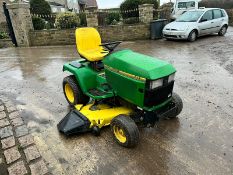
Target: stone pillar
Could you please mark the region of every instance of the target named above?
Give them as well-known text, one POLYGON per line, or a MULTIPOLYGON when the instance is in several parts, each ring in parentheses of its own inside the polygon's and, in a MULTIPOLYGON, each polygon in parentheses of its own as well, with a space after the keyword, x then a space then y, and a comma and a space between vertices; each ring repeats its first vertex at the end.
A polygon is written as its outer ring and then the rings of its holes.
POLYGON ((139 18, 140 22, 144 23, 148 23, 152 21, 153 19, 153 13, 154 5, 152 4, 141 4, 143 5, 139 5, 139 18))
MULTIPOLYGON (((6 22, 5 18, 4 11, 3 11, 3 0, 0 0, 0 25, 1 25, 1 23, 6 22)), ((1 26, 0 27, 1 27, 1 26)))
POLYGON ((86 15, 87 25, 89 27, 94 27, 98 26, 98 22, 97 11, 97 7, 89 7, 88 8, 87 7, 85 11, 86 15))
POLYGON ((28 3, 18 2, 20 3, 16 3, 8 4, 7 7, 8 8, 12 24, 16 39, 17 43, 19 47, 25 47, 30 46, 30 42, 29 33, 30 30, 33 30, 33 26, 30 11, 30 6, 28 3))

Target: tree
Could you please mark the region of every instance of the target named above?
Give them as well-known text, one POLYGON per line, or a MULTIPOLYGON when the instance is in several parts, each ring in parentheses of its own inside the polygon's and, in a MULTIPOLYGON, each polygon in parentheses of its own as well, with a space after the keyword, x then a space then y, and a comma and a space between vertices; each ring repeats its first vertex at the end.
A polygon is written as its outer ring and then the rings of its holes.
POLYGON ((138 17, 139 15, 139 11, 132 11, 128 12, 129 10, 133 10, 138 9, 138 6, 142 4, 154 4, 154 8, 157 9, 158 7, 158 1, 156 0, 125 0, 120 6, 121 13, 123 18, 124 19, 132 17, 138 17))
POLYGON ((214 8, 220 8, 229 9, 233 8, 233 1, 227 0, 210 0, 212 1, 208 0, 201 0, 203 1, 199 2, 199 7, 214 8))
POLYGON ((137 9, 139 5, 144 4, 154 4, 154 8, 156 8, 157 9, 159 5, 158 6, 158 1, 156 0, 125 0, 120 6, 121 11, 132 10, 137 9))
POLYGON ((51 8, 48 2, 44 0, 30 0, 31 12, 31 13, 36 14, 46 15, 50 15, 51 13, 51 8))

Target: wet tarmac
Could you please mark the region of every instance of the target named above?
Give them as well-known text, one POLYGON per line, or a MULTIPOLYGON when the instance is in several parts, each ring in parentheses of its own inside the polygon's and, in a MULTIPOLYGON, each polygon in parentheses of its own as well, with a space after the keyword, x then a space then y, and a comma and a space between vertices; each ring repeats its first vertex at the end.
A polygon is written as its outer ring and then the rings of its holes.
POLYGON ((177 68, 175 91, 183 98, 184 108, 178 119, 160 121, 155 128, 140 128, 140 144, 134 149, 122 148, 114 142, 109 127, 103 129, 99 138, 88 133, 83 135, 67 138, 57 132, 56 124, 68 113, 68 106, 62 91, 62 80, 67 74, 62 72, 62 67, 65 62, 79 58, 75 46, 20 48, 0 49, 0 93, 12 99, 22 111, 24 119, 35 137, 35 141, 43 157, 48 164, 51 172, 56 175, 61 174, 102 174, 106 175, 113 174, 142 174, 146 175, 157 174, 217 174, 222 175, 233 174, 233 48, 233 28, 230 28, 226 37, 212 36, 204 37, 193 43, 181 41, 165 41, 167 40, 124 42, 120 48, 130 48, 136 51, 166 60, 172 63, 177 68))

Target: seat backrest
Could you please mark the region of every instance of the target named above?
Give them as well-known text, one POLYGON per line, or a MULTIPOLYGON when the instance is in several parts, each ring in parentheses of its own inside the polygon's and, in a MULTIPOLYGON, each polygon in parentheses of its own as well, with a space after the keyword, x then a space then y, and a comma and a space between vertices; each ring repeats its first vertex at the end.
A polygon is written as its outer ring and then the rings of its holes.
POLYGON ((76 43, 78 51, 81 55, 82 52, 89 51, 96 49, 99 49, 101 44, 101 39, 100 35, 96 29, 94 28, 87 27, 85 28, 80 28, 76 29, 75 36, 76 34, 76 43))

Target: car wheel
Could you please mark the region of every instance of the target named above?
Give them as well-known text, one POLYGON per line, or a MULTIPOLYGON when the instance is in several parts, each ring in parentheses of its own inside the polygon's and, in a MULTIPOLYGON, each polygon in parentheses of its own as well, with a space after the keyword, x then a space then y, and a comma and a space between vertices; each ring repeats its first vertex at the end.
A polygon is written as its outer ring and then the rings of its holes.
POLYGON ((173 92, 172 98, 172 102, 176 105, 176 109, 174 113, 169 116, 168 118, 176 118, 181 112, 183 108, 183 104, 182 100, 179 95, 173 92))
POLYGON ((165 39, 168 41, 172 41, 172 39, 168 38, 165 39))
POLYGON ((220 36, 224 36, 227 32, 227 26, 225 26, 227 25, 223 26, 220 30, 218 34, 220 36))
POLYGON ((120 115, 116 117, 111 121, 111 129, 113 133, 114 139, 118 144, 124 147, 134 147, 138 144, 139 140, 139 131, 137 126, 133 119, 132 119, 128 116, 122 115, 120 115))
POLYGON ((66 99, 70 105, 70 106, 74 106, 78 104, 84 104, 88 103, 90 98, 88 96, 84 95, 76 80, 75 76, 71 75, 72 76, 65 77, 63 81, 63 91, 66 98, 66 99))
POLYGON ((197 37, 197 33, 194 29, 193 31, 191 31, 188 37, 188 41, 192 42, 196 41, 197 37))

